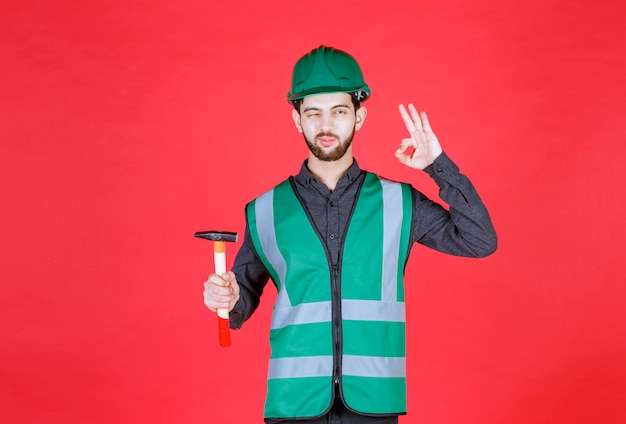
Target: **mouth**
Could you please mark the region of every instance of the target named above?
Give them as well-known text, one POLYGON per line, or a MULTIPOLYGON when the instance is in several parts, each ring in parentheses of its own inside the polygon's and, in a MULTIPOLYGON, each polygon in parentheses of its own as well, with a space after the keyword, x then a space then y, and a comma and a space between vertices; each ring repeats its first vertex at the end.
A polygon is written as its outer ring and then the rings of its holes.
POLYGON ((329 147, 336 143, 337 139, 336 137, 328 136, 319 136, 318 135, 317 140, 323 147, 329 147))

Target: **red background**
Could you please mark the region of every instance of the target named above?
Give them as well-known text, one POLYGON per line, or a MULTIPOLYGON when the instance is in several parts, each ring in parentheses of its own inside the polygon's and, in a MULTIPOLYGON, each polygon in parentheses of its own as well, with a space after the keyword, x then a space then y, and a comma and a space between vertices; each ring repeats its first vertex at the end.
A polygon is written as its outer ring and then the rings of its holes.
MULTIPOLYGON (((431 1, 366 2, 54 1, 3 0, 0 6, 0 153, 2 266, 0 292, 0 421, 10 423, 226 423, 261 422, 266 371, 268 325, 274 289, 268 289, 260 310, 233 338, 232 348, 218 347, 216 319, 202 304, 202 283, 213 268, 211 244, 193 237, 195 231, 219 228, 244 233, 244 204, 299 168, 308 151, 293 125, 285 98, 293 64, 304 52, 323 44, 347 50, 359 59, 373 93, 365 126, 355 137, 354 152, 362 167, 410 183, 436 199, 436 185, 423 174, 400 166, 392 154, 405 132, 396 104, 410 102, 426 110, 445 150, 472 179, 491 212, 500 240, 499 251, 485 260, 456 259, 416 245, 407 271, 409 412, 403 423, 626 423, 626 306, 623 263, 625 184, 626 15, 622 1, 431 1)), ((239 243, 227 246, 230 265, 239 243)))

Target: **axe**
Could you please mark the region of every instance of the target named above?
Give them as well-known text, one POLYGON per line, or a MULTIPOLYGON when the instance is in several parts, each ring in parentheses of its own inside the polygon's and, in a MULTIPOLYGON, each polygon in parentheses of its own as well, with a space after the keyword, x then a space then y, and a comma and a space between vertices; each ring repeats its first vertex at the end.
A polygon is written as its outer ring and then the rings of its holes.
MULTIPOLYGON (((226 272, 226 251, 225 242, 236 242, 238 236, 236 232, 213 231, 204 231, 202 232, 196 232, 193 236, 200 238, 213 241, 214 259, 215 273, 221 276, 226 272)), ((229 321, 229 314, 228 309, 217 308, 219 342, 220 346, 228 347, 231 343, 229 321)))

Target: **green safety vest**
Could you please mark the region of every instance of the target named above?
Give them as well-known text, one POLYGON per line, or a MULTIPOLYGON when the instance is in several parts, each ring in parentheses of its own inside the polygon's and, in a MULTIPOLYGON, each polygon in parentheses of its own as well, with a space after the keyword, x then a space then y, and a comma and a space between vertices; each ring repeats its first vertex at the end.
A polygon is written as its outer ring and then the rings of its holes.
POLYGON ((412 208, 411 190, 409 185, 389 181, 367 172, 350 220, 338 267, 333 269, 324 246, 295 193, 291 180, 285 181, 248 204, 246 210, 248 224, 255 249, 269 272, 278 290, 272 316, 270 335, 271 354, 268 370, 268 386, 264 417, 311 417, 320 415, 330 407, 333 390, 333 370, 338 369, 343 398, 348 407, 358 412, 376 414, 400 414, 406 411, 404 268, 408 255, 412 208), (333 310, 340 311, 340 316, 333 316, 333 310), (340 290, 340 296, 333 294, 332 290, 340 290))

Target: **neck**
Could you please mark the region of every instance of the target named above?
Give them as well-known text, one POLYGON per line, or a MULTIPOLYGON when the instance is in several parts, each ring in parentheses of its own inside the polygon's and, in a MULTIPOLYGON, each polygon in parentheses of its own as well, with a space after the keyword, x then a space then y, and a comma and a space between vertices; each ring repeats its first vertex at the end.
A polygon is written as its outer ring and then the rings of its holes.
POLYGON ((328 187, 330 191, 334 190, 340 177, 342 176, 353 163, 353 156, 347 152, 343 157, 335 161, 322 161, 311 154, 309 155, 308 168, 312 174, 328 187))

